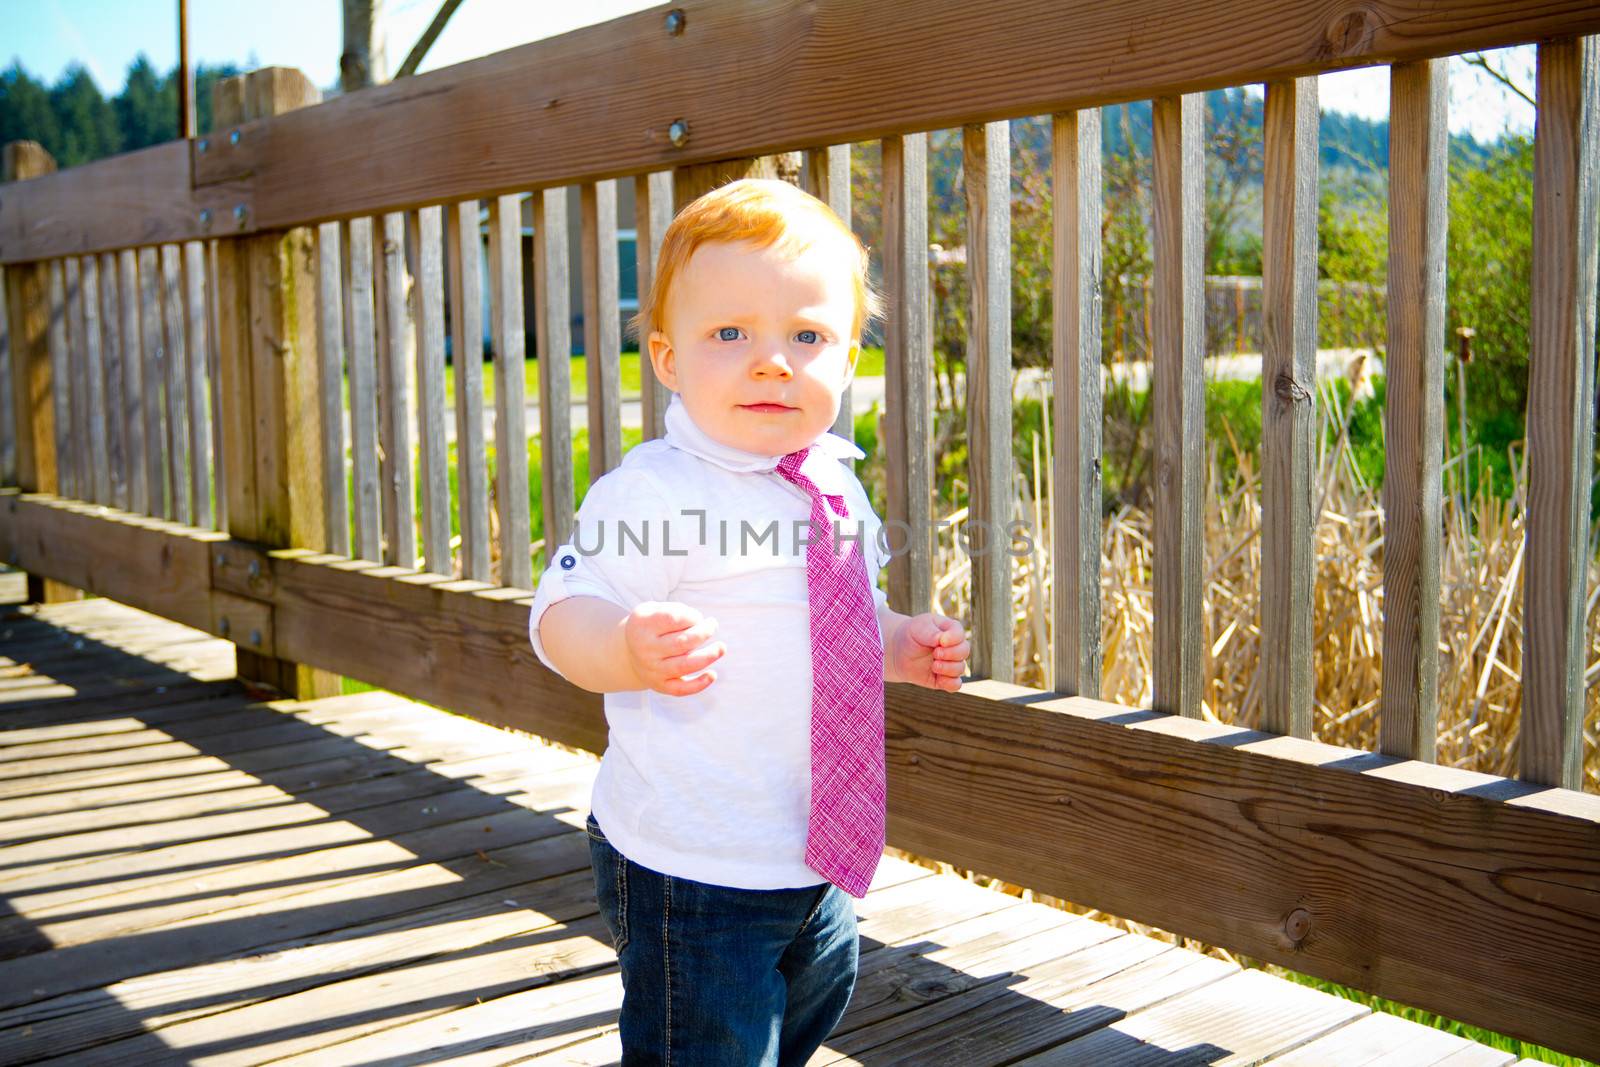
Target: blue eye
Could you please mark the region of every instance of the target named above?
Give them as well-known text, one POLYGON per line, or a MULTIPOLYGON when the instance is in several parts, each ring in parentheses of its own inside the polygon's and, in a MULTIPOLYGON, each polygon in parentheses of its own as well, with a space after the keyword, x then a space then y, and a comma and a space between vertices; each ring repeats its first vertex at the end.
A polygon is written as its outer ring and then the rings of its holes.
POLYGON ((814 344, 819 342, 820 337, 816 330, 802 330, 795 337, 803 344, 814 344))
POLYGON ((739 339, 741 331, 735 327, 721 327, 718 332, 718 339, 725 341, 735 341, 739 339))

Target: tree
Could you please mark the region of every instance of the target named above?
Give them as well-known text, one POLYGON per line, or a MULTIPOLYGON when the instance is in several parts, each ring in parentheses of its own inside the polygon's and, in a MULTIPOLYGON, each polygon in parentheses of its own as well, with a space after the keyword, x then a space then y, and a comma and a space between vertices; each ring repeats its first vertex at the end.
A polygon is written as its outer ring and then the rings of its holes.
POLYGON ((124 90, 114 99, 113 104, 121 131, 123 150, 132 150, 175 139, 177 135, 177 97, 175 80, 170 74, 163 79, 144 55, 140 54, 130 66, 124 90))
POLYGON ((50 92, 50 100, 59 129, 59 142, 57 146, 46 145, 63 168, 74 166, 120 151, 121 137, 114 109, 105 99, 86 69, 81 64, 74 64, 67 69, 62 78, 50 92))
POLYGON ((28 74, 19 63, 13 62, 12 66, 0 75, 0 143, 22 140, 37 141, 54 154, 60 143, 60 131, 47 89, 28 74))

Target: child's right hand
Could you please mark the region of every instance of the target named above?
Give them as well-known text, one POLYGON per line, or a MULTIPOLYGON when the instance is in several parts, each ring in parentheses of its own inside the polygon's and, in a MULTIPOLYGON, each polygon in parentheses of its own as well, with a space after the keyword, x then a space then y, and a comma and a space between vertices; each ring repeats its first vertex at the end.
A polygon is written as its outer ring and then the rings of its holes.
POLYGON ((687 605, 676 602, 645 602, 632 609, 624 623, 624 637, 632 668, 645 688, 668 695, 686 696, 701 692, 716 680, 715 670, 708 670, 689 680, 684 677, 706 668, 724 655, 727 646, 722 642, 708 643, 717 628, 716 620, 687 605))

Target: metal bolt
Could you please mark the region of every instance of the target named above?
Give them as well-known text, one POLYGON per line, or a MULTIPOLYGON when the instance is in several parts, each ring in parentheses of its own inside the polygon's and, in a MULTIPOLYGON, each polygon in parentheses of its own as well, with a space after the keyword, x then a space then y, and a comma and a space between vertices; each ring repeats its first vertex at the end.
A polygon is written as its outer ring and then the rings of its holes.
POLYGON ((248 566, 248 574, 251 579, 256 579, 260 577, 261 571, 259 560, 251 560, 248 566))
POLYGON ((231 628, 230 620, 225 616, 220 619, 219 626, 220 634, 225 637, 229 635, 231 628))
POLYGON ((250 641, 253 646, 260 646, 262 638, 260 629, 252 629, 250 636, 250 641))
POLYGON ((199 218, 200 224, 203 229, 209 229, 211 224, 212 215, 210 209, 202 209, 199 214, 199 218))
POLYGON ((209 146, 209 138, 202 138, 198 141, 197 146, 199 153, 204 154, 208 152, 209 146))
POLYGON ((231 131, 229 136, 230 144, 233 145, 238 145, 242 138, 242 131, 236 128, 231 131))
POLYGON ((233 210, 233 216, 238 228, 243 229, 246 223, 247 209, 245 205, 239 204, 233 210))
POLYGON ((686 23, 686 15, 682 9, 672 9, 665 17, 665 26, 668 33, 673 36, 680 36, 684 31, 686 23))
POLYGON ((682 148, 687 143, 689 135, 688 123, 681 119, 673 121, 669 128, 669 139, 674 147, 682 148))

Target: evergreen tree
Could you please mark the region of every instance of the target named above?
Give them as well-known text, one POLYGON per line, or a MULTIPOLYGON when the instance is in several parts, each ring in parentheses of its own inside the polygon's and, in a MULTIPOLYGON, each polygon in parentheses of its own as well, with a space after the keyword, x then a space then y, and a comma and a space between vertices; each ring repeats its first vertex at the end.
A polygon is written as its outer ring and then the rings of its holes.
POLYGON ((53 153, 60 142, 59 125, 51 105, 49 92, 41 83, 33 79, 16 61, 0 75, 0 144, 18 140, 36 140, 53 153))
POLYGON ((164 78, 158 74, 146 56, 140 54, 130 66, 125 87, 113 103, 121 133, 122 150, 129 151, 175 139, 177 135, 176 107, 177 99, 175 78, 170 74, 164 78))
POLYGON ((75 64, 67 69, 62 78, 50 92, 50 101, 60 131, 57 146, 46 145, 62 168, 74 166, 120 151, 121 138, 114 109, 103 96, 83 65, 75 64))

